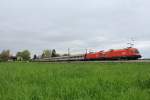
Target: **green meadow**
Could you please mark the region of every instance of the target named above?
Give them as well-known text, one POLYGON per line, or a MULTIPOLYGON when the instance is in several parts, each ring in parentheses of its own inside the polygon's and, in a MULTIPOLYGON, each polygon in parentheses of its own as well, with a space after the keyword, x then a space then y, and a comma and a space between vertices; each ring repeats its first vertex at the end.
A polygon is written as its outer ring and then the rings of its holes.
POLYGON ((150 100, 150 63, 108 63, 92 62, 88 62, 56 63, 49 63, 27 62, 29 63, 21 62, 7 62, 5 63, 0 63, 0 100, 150 100))

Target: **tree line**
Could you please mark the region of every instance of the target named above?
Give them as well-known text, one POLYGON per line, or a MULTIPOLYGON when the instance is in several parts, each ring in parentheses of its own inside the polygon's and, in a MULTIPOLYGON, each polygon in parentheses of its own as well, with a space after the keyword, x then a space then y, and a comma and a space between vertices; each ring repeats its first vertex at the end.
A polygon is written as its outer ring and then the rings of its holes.
POLYGON ((29 50, 25 50, 17 52, 15 55, 16 56, 14 56, 10 54, 10 50, 3 50, 0 54, 0 61, 30 61, 32 59, 39 59, 44 58, 57 57, 61 55, 55 52, 57 51, 55 49, 51 50, 47 49, 45 51, 44 49, 41 55, 36 55, 35 53, 33 57, 31 57, 31 52, 29 50))

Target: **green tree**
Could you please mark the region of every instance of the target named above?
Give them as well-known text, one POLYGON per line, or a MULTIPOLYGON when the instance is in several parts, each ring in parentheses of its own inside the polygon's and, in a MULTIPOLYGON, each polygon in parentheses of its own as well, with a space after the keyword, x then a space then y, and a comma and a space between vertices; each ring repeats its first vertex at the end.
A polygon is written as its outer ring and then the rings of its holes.
POLYGON ((3 61, 8 61, 10 57, 10 50, 3 50, 0 55, 0 60, 3 61))
POLYGON ((16 57, 21 57, 22 56, 22 52, 17 52, 16 57))
POLYGON ((23 59, 23 60, 27 61, 30 60, 30 55, 31 55, 29 51, 27 50, 23 50, 25 51, 22 51, 21 55, 23 59))
POLYGON ((16 57, 18 58, 16 59, 20 61, 23 60, 22 56, 22 52, 17 52, 16 57))
POLYGON ((43 50, 42 57, 43 58, 50 58, 52 54, 51 50, 45 49, 47 50, 43 50))
POLYGON ((34 60, 37 59, 37 55, 35 53, 33 57, 34 60))
POLYGON ((17 52, 16 56, 18 60, 21 60, 19 61, 23 60, 27 61, 30 60, 30 55, 31 55, 29 51, 27 50, 25 50, 21 52, 17 52))
POLYGON ((56 51, 54 48, 52 51, 52 57, 56 57, 57 56, 56 51))

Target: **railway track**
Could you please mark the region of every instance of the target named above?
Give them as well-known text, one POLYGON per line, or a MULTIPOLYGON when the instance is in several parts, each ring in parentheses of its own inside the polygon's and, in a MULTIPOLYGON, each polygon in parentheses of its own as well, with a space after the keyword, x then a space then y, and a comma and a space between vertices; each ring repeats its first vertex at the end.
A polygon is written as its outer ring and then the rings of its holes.
MULTIPOLYGON (((111 61, 84 61, 87 62, 98 62, 105 63, 109 62, 107 63, 111 62, 109 63, 113 62, 116 63, 114 62, 119 63, 135 63, 133 62, 137 63, 141 63, 139 62, 143 63, 141 62, 150 63, 150 60, 113 60, 111 61)), ((83 62, 83 61, 82 60, 82 62, 83 62)))
POLYGON ((112 63, 110 62, 123 63, 133 63, 133 62, 137 63, 141 62, 150 63, 150 59, 141 59, 137 60, 112 60, 98 61, 47 61, 49 60, 45 61, 47 60, 43 61, 45 60, 39 61, 35 61, 38 62, 61 62, 59 63, 64 62, 72 62, 70 63, 75 62, 95 62, 108 63, 106 62, 110 63, 108 62, 112 63))
POLYGON ((150 63, 150 60, 117 60, 115 61, 97 61, 100 62, 123 62, 128 63, 132 62, 130 63, 135 62, 135 63, 138 62, 136 63, 141 62, 145 62, 150 63))

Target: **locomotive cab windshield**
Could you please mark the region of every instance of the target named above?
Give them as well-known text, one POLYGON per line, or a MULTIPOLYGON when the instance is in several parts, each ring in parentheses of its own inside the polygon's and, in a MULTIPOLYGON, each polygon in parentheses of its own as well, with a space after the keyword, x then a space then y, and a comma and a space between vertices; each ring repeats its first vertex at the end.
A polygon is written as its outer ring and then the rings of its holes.
POLYGON ((134 52, 138 54, 139 54, 139 51, 136 49, 134 52))
POLYGON ((132 49, 132 52, 137 54, 141 53, 136 49, 132 49))

